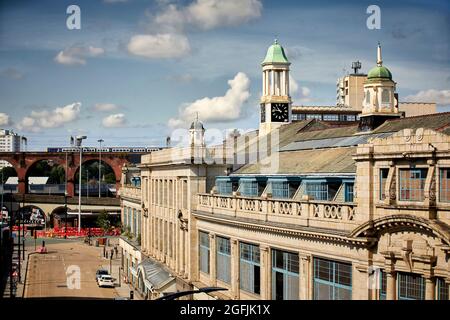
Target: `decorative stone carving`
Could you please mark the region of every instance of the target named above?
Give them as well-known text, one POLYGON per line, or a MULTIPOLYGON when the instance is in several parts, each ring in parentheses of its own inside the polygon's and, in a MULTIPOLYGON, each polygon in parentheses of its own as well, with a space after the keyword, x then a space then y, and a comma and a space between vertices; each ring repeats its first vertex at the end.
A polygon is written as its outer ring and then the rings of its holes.
POLYGON ((406 142, 410 142, 411 140, 411 138, 412 134, 411 129, 404 129, 404 139, 406 142))
POLYGON ((418 128, 415 133, 416 135, 416 140, 417 142, 421 142, 423 140, 424 134, 424 129, 422 128, 418 128))
POLYGON ((396 199, 396 178, 395 173, 392 178, 392 179, 389 191, 389 198, 391 201, 395 201, 396 199))
POLYGON ((430 186, 429 197, 430 203, 431 205, 431 201, 434 204, 436 200, 436 182, 435 175, 433 175, 430 186))

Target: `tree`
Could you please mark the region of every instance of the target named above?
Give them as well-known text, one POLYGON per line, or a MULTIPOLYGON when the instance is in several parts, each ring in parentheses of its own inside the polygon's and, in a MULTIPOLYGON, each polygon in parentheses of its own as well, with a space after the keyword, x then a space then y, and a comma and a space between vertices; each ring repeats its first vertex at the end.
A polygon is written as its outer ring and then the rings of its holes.
POLYGON ((98 216, 97 220, 97 224, 104 232, 108 232, 110 230, 111 226, 111 224, 109 220, 109 217, 106 211, 105 210, 98 216))
POLYGON ((9 167, 5 167, 1 170, 0 171, 0 180, 2 176, 1 172, 2 173, 3 171, 3 179, 2 184, 6 182, 9 177, 13 177, 17 176, 16 170, 12 167, 8 166, 9 167))

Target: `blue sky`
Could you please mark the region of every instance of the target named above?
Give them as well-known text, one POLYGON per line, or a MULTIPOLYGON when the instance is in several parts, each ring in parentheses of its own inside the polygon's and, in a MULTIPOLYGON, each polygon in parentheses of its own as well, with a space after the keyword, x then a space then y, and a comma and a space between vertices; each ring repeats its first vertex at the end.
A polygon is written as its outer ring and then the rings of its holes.
POLYGON ((192 119, 194 111, 198 111, 207 128, 225 129, 230 128, 248 129, 258 127, 258 101, 261 90, 260 64, 268 47, 276 36, 285 48, 292 64, 291 71, 297 90, 291 93, 296 104, 317 105, 335 104, 335 80, 350 70, 351 61, 361 60, 365 73, 375 64, 377 41, 382 42, 384 63, 392 72, 401 100, 436 101, 441 111, 450 110, 450 10, 448 1, 316 1, 205 0, 173 1, 114 0, 27 1, 0 1, 0 127, 11 128, 29 138, 29 149, 42 149, 48 146, 66 145, 71 134, 85 133, 88 137, 86 144, 94 145, 102 137, 107 145, 162 145, 174 128, 184 126, 192 119), (68 30, 66 26, 66 8, 73 3, 81 8, 81 30, 68 30), (366 27, 367 7, 374 4, 381 8, 381 30, 370 30, 366 27))

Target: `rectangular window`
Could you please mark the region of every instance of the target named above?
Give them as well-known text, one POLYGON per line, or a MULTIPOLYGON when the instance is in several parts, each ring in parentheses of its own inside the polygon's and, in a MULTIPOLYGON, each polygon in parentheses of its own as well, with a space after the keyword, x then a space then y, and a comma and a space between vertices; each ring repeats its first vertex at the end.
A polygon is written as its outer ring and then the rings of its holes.
POLYGON ((278 250, 272 250, 272 298, 276 300, 299 300, 299 258, 298 254, 295 254, 278 250))
POLYGON ((405 201, 424 201, 424 191, 425 181, 427 173, 427 169, 400 169, 400 175, 399 179, 400 189, 400 200, 405 201))
POLYGON ((220 179, 216 180, 216 187, 219 194, 224 195, 231 195, 232 193, 232 182, 229 180, 218 180, 220 179))
POLYGON ((183 180, 182 185, 182 200, 183 208, 186 209, 187 209, 188 205, 188 201, 187 197, 188 193, 188 187, 187 180, 183 180))
POLYGON ((408 273, 398 273, 398 300, 425 300, 425 279, 419 275, 408 273))
POLYGON ((240 243, 240 288, 251 293, 260 294, 260 255, 259 246, 244 243, 240 243))
POLYGON ((322 115, 320 114, 306 114, 306 119, 313 119, 322 120, 322 115))
POLYGON ((384 200, 386 196, 385 193, 386 182, 388 177, 389 169, 387 168, 384 168, 380 169, 380 200, 384 200))
POLYGON ((449 284, 445 282, 445 280, 441 278, 437 278, 437 294, 436 296, 437 300, 449 300, 449 292, 450 288, 449 284))
POLYGON ((352 277, 351 264, 334 261, 318 258, 314 258, 314 300, 351 300, 352 296, 352 277))
POLYGON ((444 202, 450 202, 450 168, 443 168, 441 169, 440 170, 440 184, 439 201, 444 202))
POLYGON ((173 229, 173 223, 171 222, 169 222, 168 239, 168 251, 169 257, 173 258, 173 247, 172 249, 173 243, 173 238, 174 234, 173 229))
POLYGON ((258 184, 256 181, 246 180, 241 180, 240 185, 240 191, 243 196, 258 196, 258 184))
POLYGON ((345 202, 353 202, 354 200, 354 184, 352 183, 345 183, 345 202))
POLYGON ((133 235, 136 236, 137 236, 137 218, 136 209, 132 209, 133 223, 133 235))
POLYGON ((287 181, 272 181, 271 183, 272 193, 272 197, 275 198, 289 198, 289 185, 287 181))
POLYGON ((387 290, 387 276, 386 272, 382 271, 381 272, 380 280, 380 284, 379 299, 382 300, 386 300, 387 290))
POLYGON ((339 116, 336 114, 324 114, 323 117, 324 120, 327 121, 337 121, 339 120, 339 116))
POLYGON ((311 196, 316 200, 328 200, 328 185, 325 183, 317 183, 307 182, 306 185, 305 191, 307 195, 311 196))
POLYGON ((123 207, 123 215, 124 223, 123 223, 125 227, 125 229, 128 225, 128 219, 126 218, 128 218, 127 214, 128 216, 127 210, 128 212, 127 207, 123 207))
POLYGON ((210 270, 210 251, 209 234, 204 232, 199 231, 199 257, 200 271, 209 274, 210 270))
POLYGON ((217 254, 216 259, 217 267, 216 265, 217 273, 217 279, 225 282, 231 284, 231 250, 230 239, 219 237, 217 237, 217 254))

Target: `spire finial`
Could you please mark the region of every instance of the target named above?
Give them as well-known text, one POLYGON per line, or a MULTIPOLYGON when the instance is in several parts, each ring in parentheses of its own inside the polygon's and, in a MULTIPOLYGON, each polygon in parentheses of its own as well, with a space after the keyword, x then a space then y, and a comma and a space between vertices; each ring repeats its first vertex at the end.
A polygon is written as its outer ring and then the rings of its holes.
POLYGON ((382 66, 382 60, 381 45, 379 41, 378 40, 377 55, 377 64, 378 66, 382 66))
POLYGON ((198 112, 196 112, 196 120, 198 123, 198 112))
POLYGON ((279 36, 275 35, 274 44, 278 44, 278 37, 279 36))

